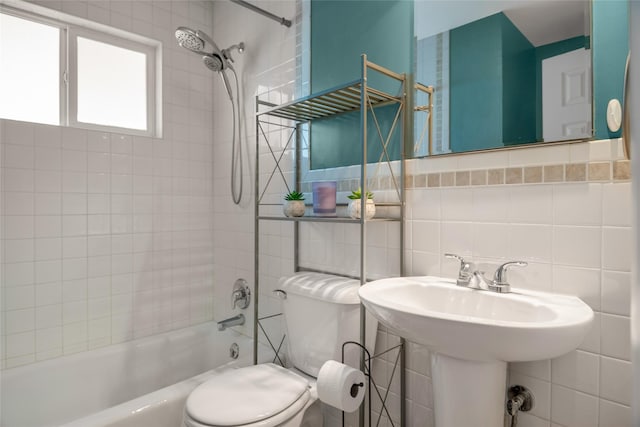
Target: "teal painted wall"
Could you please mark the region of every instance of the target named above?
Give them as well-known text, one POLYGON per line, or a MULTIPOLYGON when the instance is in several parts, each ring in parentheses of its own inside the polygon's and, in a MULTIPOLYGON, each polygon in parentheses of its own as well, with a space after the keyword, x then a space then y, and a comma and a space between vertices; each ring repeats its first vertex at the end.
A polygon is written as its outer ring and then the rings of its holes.
POLYGON ((627 0, 593 0, 592 8, 593 22, 593 30, 592 34, 593 52, 594 102, 594 115, 595 139, 615 138, 620 137, 621 132, 609 132, 606 122, 606 110, 609 100, 615 98, 623 102, 623 85, 625 65, 629 47, 628 10, 629 6, 627 0))
POLYGON ((578 49, 583 48, 590 48, 590 38, 583 36, 576 37, 537 47, 535 50, 536 95, 535 105, 536 111, 536 141, 542 141, 542 60, 578 49))
MULTIPOLYGON (((401 0, 311 0, 311 91, 315 93, 360 78, 361 54, 366 53, 369 60, 399 73, 411 72, 411 60, 413 53, 413 1, 401 0)), ((372 74, 371 84, 377 85, 386 80, 372 74)))
POLYGON ((521 143, 532 142, 535 138, 535 99, 536 95, 535 78, 535 59, 533 46, 502 12, 451 30, 450 35, 450 122, 451 148, 455 152, 492 148, 521 143))
POLYGON ((502 135, 502 141, 505 146, 531 142, 535 140, 536 134, 536 112, 535 105, 536 93, 535 54, 534 47, 528 40, 505 15, 501 14, 502 18, 501 22, 502 32, 503 92, 502 101, 503 122, 502 135))
POLYGON ((501 19, 498 14, 488 17, 457 28, 450 31, 450 139, 452 152, 467 151, 483 147, 489 148, 502 146, 502 80, 501 19))
MULTIPOLYGON (((311 132, 310 150, 311 154, 310 165, 311 169, 320 169, 361 164, 362 152, 360 134, 360 112, 341 115, 333 118, 317 120, 312 123, 311 132)), ((378 162, 383 151, 372 114, 369 113, 367 117, 368 128, 367 163, 378 162)), ((398 107, 389 106, 376 109, 376 116, 381 129, 384 133, 383 138, 387 137, 387 131, 390 127, 398 107)), ((394 160, 401 158, 401 122, 398 122, 387 150, 390 158, 394 160)))
MULTIPOLYGON (((314 93, 358 79, 361 75, 361 54, 366 53, 369 60, 399 73, 411 73, 413 49, 413 1, 401 0, 378 1, 374 0, 311 0, 311 89, 314 93)), ((311 127, 311 167, 315 169, 359 164, 361 160, 359 115, 353 114, 334 119, 314 122, 311 127)), ((378 161, 381 150, 374 124, 369 120, 368 132, 369 140, 367 157, 369 161, 378 161)), ((382 78, 374 72, 370 72, 368 85, 394 93, 399 93, 399 84, 385 84, 390 80, 382 78)), ((394 159, 400 158, 401 148, 400 127, 389 149, 394 159)), ((392 121, 394 112, 377 110, 382 127, 392 121)))

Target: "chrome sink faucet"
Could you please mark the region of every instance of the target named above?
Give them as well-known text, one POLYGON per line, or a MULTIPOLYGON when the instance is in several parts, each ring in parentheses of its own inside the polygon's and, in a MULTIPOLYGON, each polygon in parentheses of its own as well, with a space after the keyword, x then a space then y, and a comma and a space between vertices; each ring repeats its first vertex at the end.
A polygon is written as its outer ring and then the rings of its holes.
POLYGON ((513 261, 504 263, 496 269, 493 280, 488 281, 484 276, 484 272, 476 270, 471 262, 466 261, 459 255, 446 253, 444 257, 458 259, 460 262, 460 268, 456 282, 458 286, 468 287, 473 289, 486 290, 499 293, 510 293, 511 287, 507 280, 507 270, 513 267, 525 267, 529 263, 522 261, 513 261))

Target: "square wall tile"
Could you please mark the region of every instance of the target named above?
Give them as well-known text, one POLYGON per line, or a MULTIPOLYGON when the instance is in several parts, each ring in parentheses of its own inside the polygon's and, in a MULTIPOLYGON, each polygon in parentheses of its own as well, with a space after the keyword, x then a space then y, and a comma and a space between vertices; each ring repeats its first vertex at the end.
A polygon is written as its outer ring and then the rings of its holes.
POLYGON ((600 383, 601 385, 600 396, 605 399, 613 401, 620 404, 629 406, 631 403, 631 386, 632 376, 631 363, 627 361, 601 356, 600 359, 600 383))
POLYGON ((509 199, 508 218, 511 223, 534 224, 552 224, 553 216, 553 190, 551 186, 545 185, 522 185, 508 188, 509 199))
POLYGON ((602 184, 584 183, 586 184, 561 184, 553 186, 554 225, 590 225, 597 226, 602 223, 602 184))
POLYGON ((602 233, 600 227, 554 226, 553 235, 553 261, 555 264, 591 268, 600 268, 601 264, 601 257, 602 233))
POLYGON ((599 355, 577 350, 560 357, 552 360, 551 368, 552 370, 552 382, 559 385, 586 393, 597 395, 599 388, 599 355))
POLYGON ((3 215, 34 215, 34 195, 30 192, 6 192, 4 193, 3 215))
POLYGON ((551 420, 554 422, 564 426, 598 427, 599 401, 597 397, 566 388, 561 386, 553 385, 551 392, 551 420))
POLYGON ((627 227, 631 226, 631 215, 632 211, 631 206, 632 197, 631 188, 631 183, 627 182, 603 184, 603 225, 608 226, 614 226, 627 227))
POLYGON ((608 426, 632 426, 632 413, 631 409, 628 405, 624 405, 614 402, 602 399, 599 399, 599 426, 603 427, 608 426))
POLYGON ((602 313, 601 318, 602 335, 601 338, 601 354, 618 359, 630 360, 631 356, 631 334, 630 327, 631 323, 629 317, 612 315, 602 313))
POLYGON ((626 316, 630 316, 631 296, 631 273, 625 272, 619 272, 604 270, 602 273, 602 311, 606 313, 616 314, 626 316))
POLYGON ((603 227, 602 256, 603 268, 607 270, 623 271, 627 272, 631 270, 631 258, 633 242, 631 229, 628 227, 603 227))
POLYGON ((549 225, 540 225, 534 224, 530 225, 520 224, 510 224, 506 235, 508 240, 507 249, 501 256, 508 259, 541 262, 547 263, 551 261, 552 253, 552 227, 549 225))

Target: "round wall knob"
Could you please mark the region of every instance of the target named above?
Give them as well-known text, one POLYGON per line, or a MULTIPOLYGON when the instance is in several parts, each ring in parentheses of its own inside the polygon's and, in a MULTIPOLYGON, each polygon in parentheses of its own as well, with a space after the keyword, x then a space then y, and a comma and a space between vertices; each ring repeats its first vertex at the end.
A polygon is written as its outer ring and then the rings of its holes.
POLYGON ((611 132, 616 132, 620 130, 622 122, 622 108, 619 100, 615 99, 611 99, 608 104, 607 109, 606 115, 608 128, 611 132))

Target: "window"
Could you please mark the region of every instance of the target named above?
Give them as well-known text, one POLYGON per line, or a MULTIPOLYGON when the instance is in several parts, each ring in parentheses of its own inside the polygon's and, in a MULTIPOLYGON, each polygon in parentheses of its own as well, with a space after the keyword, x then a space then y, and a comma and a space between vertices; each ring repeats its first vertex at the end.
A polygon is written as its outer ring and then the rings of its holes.
POLYGON ((71 50, 71 70, 76 69, 77 79, 71 84, 71 111, 77 113, 72 115, 78 123, 120 127, 144 131, 150 118, 148 114, 149 95, 148 86, 150 77, 148 71, 155 64, 147 64, 151 52, 133 48, 129 42, 126 47, 101 40, 96 40, 96 36, 83 36, 73 33, 71 46, 76 48, 71 50))
POLYGON ((51 124, 59 124, 61 119, 60 114, 60 78, 61 28, 0 12, 0 117, 9 119, 51 124))
POLYGON ((159 136, 156 127, 160 120, 156 119, 157 86, 156 75, 158 43, 133 34, 86 22, 84 26, 78 24, 79 18, 69 17, 68 21, 53 20, 0 5, 0 118, 154 136, 159 136))

